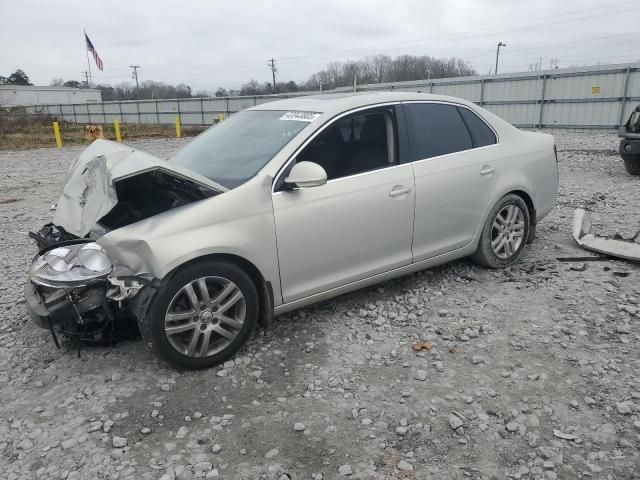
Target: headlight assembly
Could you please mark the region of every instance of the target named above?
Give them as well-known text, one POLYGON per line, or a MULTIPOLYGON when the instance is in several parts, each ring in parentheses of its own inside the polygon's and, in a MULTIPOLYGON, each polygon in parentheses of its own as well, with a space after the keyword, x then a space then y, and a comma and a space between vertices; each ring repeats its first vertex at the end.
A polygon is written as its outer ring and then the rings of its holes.
POLYGON ((52 287, 62 288, 69 287, 80 287, 104 279, 111 273, 113 266, 105 251, 97 243, 81 243, 57 247, 35 258, 30 268, 29 274, 32 281, 37 284, 52 287))

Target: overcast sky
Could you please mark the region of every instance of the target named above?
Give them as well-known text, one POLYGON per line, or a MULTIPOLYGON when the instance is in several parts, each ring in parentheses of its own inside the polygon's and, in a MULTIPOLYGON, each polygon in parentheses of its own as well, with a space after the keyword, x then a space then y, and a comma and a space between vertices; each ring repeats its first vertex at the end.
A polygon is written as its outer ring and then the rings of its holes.
POLYGON ((289 0, 186 0, 122 1, 60 0, 56 2, 40 0, 0 0, 0 75, 6 76, 21 67, 36 85, 48 85, 53 78, 82 80, 81 72, 87 68, 83 31, 84 27, 104 62, 104 72, 99 72, 91 59, 94 82, 114 84, 131 80, 130 64, 141 64, 140 79, 189 84, 195 90, 213 90, 220 86, 236 88, 249 79, 271 81, 266 59, 275 57, 278 68, 278 80, 304 80, 333 60, 356 59, 379 52, 393 56, 407 53, 440 57, 456 56, 466 59, 483 75, 494 67, 496 45, 500 40, 508 44, 500 53, 500 72, 523 71, 543 57, 543 66, 548 67, 549 57, 559 58, 559 67, 600 63, 620 63, 640 60, 640 0, 531 0, 525 1, 503 0, 325 0, 321 1, 289 0))

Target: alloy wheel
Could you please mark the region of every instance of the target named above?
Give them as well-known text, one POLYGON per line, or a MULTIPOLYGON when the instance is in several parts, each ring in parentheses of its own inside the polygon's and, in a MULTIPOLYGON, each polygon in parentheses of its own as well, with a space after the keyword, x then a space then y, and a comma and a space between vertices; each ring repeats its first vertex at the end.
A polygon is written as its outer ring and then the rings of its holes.
POLYGON ((221 351, 234 341, 243 327, 246 316, 246 300, 240 288, 230 280, 216 276, 208 276, 195 279, 182 287, 173 297, 166 311, 164 328, 167 338, 174 349, 184 355, 191 357, 208 357, 221 351))
POLYGON ((509 204, 499 211, 493 222, 491 233, 491 247, 495 255, 502 259, 507 259, 514 255, 519 249, 524 241, 525 225, 525 217, 523 212, 517 205, 509 204))

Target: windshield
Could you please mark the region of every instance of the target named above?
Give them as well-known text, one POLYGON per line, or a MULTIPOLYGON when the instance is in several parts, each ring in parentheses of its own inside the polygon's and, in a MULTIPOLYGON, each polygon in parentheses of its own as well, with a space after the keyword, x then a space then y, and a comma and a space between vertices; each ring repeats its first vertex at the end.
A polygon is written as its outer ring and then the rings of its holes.
POLYGON ((257 110, 253 111, 243 111, 232 115, 227 119, 204 132, 173 156, 168 159, 169 163, 185 167, 210 179, 228 188, 233 188, 247 181, 255 175, 292 139, 320 114, 309 112, 264 111, 257 110))

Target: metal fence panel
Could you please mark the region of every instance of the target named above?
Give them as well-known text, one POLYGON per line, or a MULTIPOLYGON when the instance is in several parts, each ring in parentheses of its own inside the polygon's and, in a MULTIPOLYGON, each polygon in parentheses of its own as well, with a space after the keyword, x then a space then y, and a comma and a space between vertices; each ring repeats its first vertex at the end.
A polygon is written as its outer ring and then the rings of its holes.
POLYGON ((503 104, 483 105, 483 107, 511 123, 515 125, 527 127, 534 127, 537 123, 539 106, 534 104, 511 104, 505 103, 503 104))
POLYGON ((616 97, 620 96, 624 80, 624 73, 611 73, 600 75, 587 75, 575 77, 552 76, 548 78, 547 89, 549 98, 575 99, 602 98, 616 97))
POLYGON ((257 105, 257 101, 256 97, 236 97, 238 98, 230 97, 229 100, 229 106, 230 104, 229 110, 233 112, 237 111, 257 105))
POLYGON ((477 81, 472 83, 461 83, 448 85, 446 84, 434 84, 429 90, 423 90, 424 93, 432 93, 453 96, 465 99, 474 102, 480 102, 481 98, 482 83, 477 81))
MULTIPOLYGON (((558 126, 613 128, 626 120, 640 100, 640 63, 549 70, 493 76, 477 76, 446 79, 427 79, 419 81, 358 85, 357 91, 381 91, 385 90, 418 92, 440 94, 463 98, 479 104, 517 126, 553 127, 558 126)), ((124 123, 172 124, 177 114, 184 125, 211 125, 221 113, 226 115, 246 108, 280 99, 320 92, 297 92, 278 95, 147 100, 64 105, 41 105, 26 107, 26 113, 48 113, 62 120, 83 124, 112 122, 117 119, 124 123)), ((324 93, 351 92, 353 87, 341 87, 324 93)))
POLYGON ((533 77, 521 79, 497 80, 490 80, 484 83, 484 102, 510 102, 533 101, 540 98, 542 79, 534 76, 533 77))

